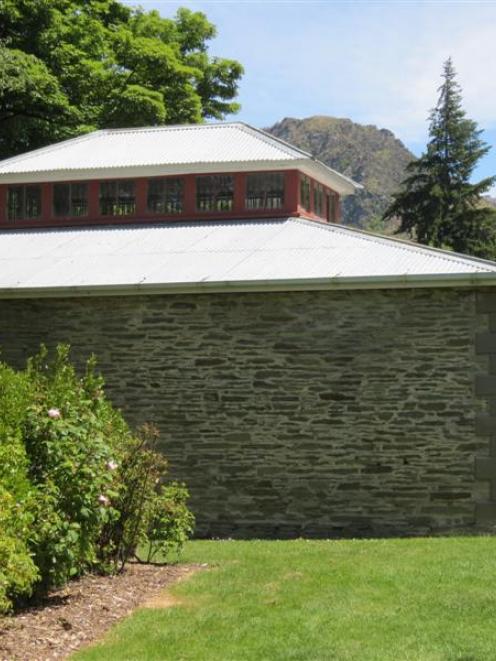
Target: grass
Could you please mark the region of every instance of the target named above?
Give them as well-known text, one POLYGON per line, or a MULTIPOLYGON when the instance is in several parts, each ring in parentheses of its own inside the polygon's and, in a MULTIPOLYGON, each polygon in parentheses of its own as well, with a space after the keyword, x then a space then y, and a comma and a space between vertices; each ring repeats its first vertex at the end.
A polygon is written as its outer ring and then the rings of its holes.
POLYGON ((183 559, 188 562, 208 562, 211 568, 175 586, 172 591, 181 604, 167 609, 141 609, 112 629, 102 642, 75 655, 73 661, 194 660, 203 661, 350 660, 489 661, 496 658, 496 537, 452 537, 425 539, 327 541, 195 541, 187 545, 183 559))

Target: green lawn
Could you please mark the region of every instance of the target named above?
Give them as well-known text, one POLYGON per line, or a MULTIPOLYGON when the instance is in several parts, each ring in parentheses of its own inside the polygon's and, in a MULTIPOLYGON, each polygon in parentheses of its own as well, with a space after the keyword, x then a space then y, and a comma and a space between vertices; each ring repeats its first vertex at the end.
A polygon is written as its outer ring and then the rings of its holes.
POLYGON ((431 539, 324 541, 197 541, 189 543, 184 554, 184 561, 209 563, 211 568, 174 587, 172 592, 183 604, 167 609, 142 609, 115 627, 100 644, 75 655, 74 661, 175 660, 221 661, 330 660, 430 660, 488 661, 496 658, 496 538, 482 537, 472 538, 453 537, 431 539))

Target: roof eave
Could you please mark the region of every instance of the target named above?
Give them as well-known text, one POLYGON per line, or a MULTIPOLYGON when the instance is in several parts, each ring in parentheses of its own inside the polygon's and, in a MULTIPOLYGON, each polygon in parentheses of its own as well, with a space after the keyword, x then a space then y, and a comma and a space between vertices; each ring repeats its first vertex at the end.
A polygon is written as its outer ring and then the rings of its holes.
POLYGON ((293 159, 289 158, 282 160, 263 160, 219 162, 205 162, 178 164, 162 164, 98 168, 46 170, 12 173, 0 173, 0 184, 18 184, 25 183, 84 180, 142 177, 168 175, 182 175, 202 173, 245 172, 255 171, 278 170, 299 170, 317 179, 342 195, 352 194, 363 187, 346 177, 332 170, 320 162, 309 158, 293 159))
POLYGON ((0 174, 0 184, 8 184, 34 182, 41 182, 83 180, 142 177, 166 175, 181 175, 201 173, 218 173, 242 171, 254 171, 270 169, 279 169, 284 170, 298 168, 298 161, 289 159, 277 161, 241 161, 219 162, 207 162, 127 166, 96 168, 50 170, 0 174))
POLYGON ((343 175, 338 172, 333 170, 321 162, 315 159, 302 159, 298 169, 314 178, 321 183, 327 185, 343 197, 357 192, 363 189, 364 186, 343 175))
POLYGON ((107 296, 119 296, 171 294, 187 294, 245 292, 312 291, 391 289, 432 288, 458 288, 496 286, 496 272, 476 272, 470 273, 436 274, 406 274, 399 276, 367 276, 320 278, 308 278, 268 280, 198 282, 194 283, 141 283, 129 285, 100 285, 35 288, 0 288, 0 299, 57 298, 107 296))

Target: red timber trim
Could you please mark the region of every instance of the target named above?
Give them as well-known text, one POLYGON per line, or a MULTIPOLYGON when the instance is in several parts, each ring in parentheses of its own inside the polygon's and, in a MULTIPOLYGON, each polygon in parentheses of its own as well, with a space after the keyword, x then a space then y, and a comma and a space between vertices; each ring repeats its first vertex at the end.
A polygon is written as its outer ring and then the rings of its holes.
POLYGON ((286 176, 285 203, 286 206, 291 209, 291 213, 295 215, 299 215, 299 198, 300 176, 300 172, 295 170, 293 171, 288 171, 286 176))
MULTIPOLYGON (((233 215, 242 215, 247 213, 251 214, 253 210, 245 211, 246 177, 247 173, 242 172, 235 175, 234 188, 233 211, 233 215)), ((285 185, 287 185, 287 181, 285 178, 285 185)))
MULTIPOLYGON (((0 226, 3 226, 7 224, 7 186, 0 186, 0 226)), ((14 223, 10 223, 11 226, 14 223)))
MULTIPOLYGON (((100 216, 99 205, 99 181, 88 181, 88 216, 81 219, 81 224, 85 224, 85 221, 98 218, 100 216)), ((60 219, 60 225, 61 224, 69 224, 71 219, 60 219)), ((59 219, 52 218, 48 220, 58 224, 59 219)))
POLYGON ((335 221, 336 223, 340 223, 342 219, 342 208, 341 199, 339 195, 335 193, 335 221))
MULTIPOLYGON (((0 229, 16 229, 50 227, 68 227, 106 225, 123 225, 140 223, 175 222, 206 220, 261 218, 287 217, 292 215, 310 217, 321 221, 327 219, 314 215, 313 210, 313 181, 311 177, 311 210, 305 210, 300 205, 300 172, 296 170, 284 170, 285 180, 285 195, 284 204, 281 209, 265 209, 259 210, 245 209, 246 179, 249 172, 228 173, 218 172, 181 175, 167 175, 167 178, 182 178, 184 187, 183 212, 179 214, 155 214, 147 210, 147 180, 163 177, 120 178, 135 181, 136 212, 127 216, 104 216, 100 214, 99 193, 101 179, 84 181, 88 184, 88 215, 84 217, 53 217, 53 187, 57 182, 44 182, 39 184, 42 189, 42 213, 40 218, 27 220, 7 221, 7 189, 11 184, 0 185, 0 229), (221 175, 234 176, 234 191, 233 210, 225 212, 198 212, 196 208, 196 176, 221 175)), ((324 187, 325 194, 328 191, 339 197, 336 193, 324 187)), ((76 183, 82 180, 60 182, 63 183, 76 183)))
POLYGON ((136 211, 136 216, 141 216, 146 212, 147 202, 147 180, 142 178, 135 180, 135 189, 136 211))
POLYGON ((339 193, 304 174, 298 172, 297 191, 297 205, 298 215, 304 216, 305 218, 327 222, 341 223, 341 201, 339 193), (301 191, 300 182, 302 177, 306 177, 310 182, 310 208, 306 209, 301 203, 301 191), (316 184, 322 185, 324 198, 322 215, 316 215, 314 207, 314 191, 316 184), (328 196, 329 195, 334 197, 334 219, 329 219, 328 196))

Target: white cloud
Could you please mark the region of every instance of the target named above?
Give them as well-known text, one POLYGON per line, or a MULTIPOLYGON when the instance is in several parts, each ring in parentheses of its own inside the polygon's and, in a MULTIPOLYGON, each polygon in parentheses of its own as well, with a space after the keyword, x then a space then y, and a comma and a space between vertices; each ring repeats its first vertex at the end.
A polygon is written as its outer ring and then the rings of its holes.
POLYGON ((373 123, 392 129, 407 141, 421 141, 427 132, 429 111, 436 103, 443 61, 452 56, 463 92, 464 107, 469 115, 485 128, 496 127, 496 79, 494 75, 496 34, 496 5, 485 8, 475 5, 461 5, 447 2, 439 5, 432 4, 428 7, 392 7, 390 13, 378 12, 376 7, 368 11, 359 24, 347 26, 346 36, 341 34, 338 43, 326 44, 314 39, 311 47, 303 56, 303 61, 307 66, 312 62, 329 62, 330 88, 340 95, 338 103, 351 110, 356 119, 373 123))
MULTIPOLYGON (((391 2, 384 0, 371 0, 367 2, 203 2, 197 0, 186 4, 193 9, 203 11, 218 28, 218 36, 212 43, 212 53, 238 59, 245 65, 246 74, 241 86, 242 118, 257 125, 266 126, 285 116, 303 117, 312 114, 326 114, 345 117, 391 129, 404 140, 411 143, 425 141, 429 111, 436 102, 442 64, 451 55, 458 72, 467 113, 484 128, 496 127, 496 77, 493 72, 496 64, 496 3, 458 2, 443 0, 436 2, 391 2)), ((146 0, 146 9, 157 8, 165 15, 172 15, 184 2, 173 3, 168 0, 146 0)))
POLYGON ((492 73, 492 63, 496 41, 496 21, 488 25, 468 24, 462 33, 454 32, 443 39, 437 40, 432 39, 433 43, 423 44, 421 48, 413 49, 411 56, 396 69, 394 86, 398 95, 397 110, 395 116, 389 115, 385 109, 376 109, 377 113, 383 114, 386 124, 401 132, 405 139, 416 140, 425 132, 426 118, 429 108, 433 107, 438 95, 437 88, 441 82, 440 73, 441 65, 451 54, 463 92, 463 104, 469 116, 486 128, 496 127, 496 80, 492 73))

